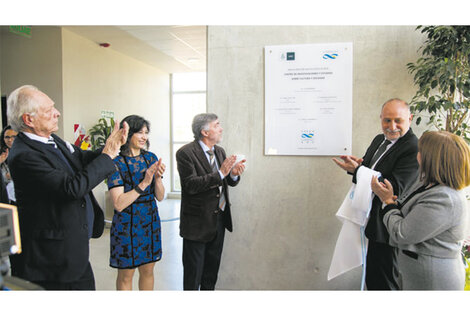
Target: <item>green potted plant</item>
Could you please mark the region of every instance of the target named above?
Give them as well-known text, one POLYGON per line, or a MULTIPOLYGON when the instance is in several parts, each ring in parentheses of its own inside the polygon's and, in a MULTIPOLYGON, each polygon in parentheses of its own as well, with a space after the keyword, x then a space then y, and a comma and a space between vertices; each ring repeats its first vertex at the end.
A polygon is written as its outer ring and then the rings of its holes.
MULTIPOLYGON (((417 29, 427 37, 420 49, 423 55, 414 63, 408 63, 407 66, 410 73, 414 74, 414 82, 418 89, 410 104, 411 111, 417 114, 416 124, 419 125, 422 119, 419 115, 428 116, 427 124, 432 125, 439 130, 445 130, 460 136, 470 143, 470 126, 469 122, 470 94, 470 66, 469 62, 470 50, 470 26, 418 26, 417 29)), ((464 241, 462 253, 467 265, 465 290, 470 290, 470 238, 464 241)))
POLYGON ((91 147, 93 151, 104 147, 105 143, 107 139, 110 135, 114 127, 115 123, 114 119, 110 118, 109 122, 104 118, 100 118, 97 124, 95 124, 91 129, 90 127, 89 132, 91 143, 91 147))
MULTIPOLYGON (((428 114, 428 124, 433 125, 440 130, 445 130, 457 134, 470 143, 469 131, 470 83, 470 66, 469 62, 470 48, 470 26, 418 26, 417 29, 427 37, 421 48, 422 56, 414 63, 408 63, 407 66, 410 73, 414 74, 414 82, 418 89, 410 104, 412 112, 419 115, 424 112, 428 114)), ((421 123, 421 116, 417 116, 416 124, 421 123)))
MULTIPOLYGON (((89 134, 91 143, 91 147, 93 151, 104 147, 107 139, 110 135, 114 127, 115 123, 114 118, 109 118, 109 123, 106 118, 99 118, 98 123, 88 130, 89 134)), ((106 178, 101 187, 101 192, 103 192, 103 200, 105 220, 107 226, 109 226, 113 217, 114 212, 114 208, 112 202, 110 198, 109 192, 107 189, 106 178)))

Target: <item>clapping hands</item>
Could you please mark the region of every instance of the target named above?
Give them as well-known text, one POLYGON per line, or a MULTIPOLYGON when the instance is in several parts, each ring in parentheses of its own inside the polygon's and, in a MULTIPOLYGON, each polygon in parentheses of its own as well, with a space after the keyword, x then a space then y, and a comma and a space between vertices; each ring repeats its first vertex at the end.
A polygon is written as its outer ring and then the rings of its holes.
POLYGON ((156 170, 154 175, 155 177, 155 179, 161 179, 166 168, 165 164, 163 163, 161 157, 158 162, 154 163, 156 164, 156 170))
POLYGON ((125 121, 123 124, 123 128, 119 129, 119 121, 116 120, 113 131, 112 132, 106 141, 106 145, 103 149, 102 153, 108 154, 112 159, 116 157, 119 153, 121 146, 126 143, 129 130, 129 126, 125 121))
POLYGON ((393 187, 390 182, 386 179, 385 178, 383 183, 379 181, 377 176, 373 176, 371 182, 371 187, 373 192, 380 198, 383 203, 388 204, 394 203, 397 198, 398 197, 393 194, 393 187))
POLYGON ((241 175, 244 171, 245 169, 245 165, 246 159, 243 159, 235 164, 231 172, 231 173, 233 176, 237 176, 241 175))

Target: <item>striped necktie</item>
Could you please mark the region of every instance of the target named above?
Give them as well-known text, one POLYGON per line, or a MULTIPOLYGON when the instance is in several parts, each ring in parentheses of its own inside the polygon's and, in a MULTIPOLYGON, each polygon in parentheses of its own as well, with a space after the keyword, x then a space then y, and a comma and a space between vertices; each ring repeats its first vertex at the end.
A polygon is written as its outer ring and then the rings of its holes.
MULTIPOLYGON (((210 160, 210 164, 213 172, 218 172, 217 163, 216 165, 214 151, 212 150, 207 150, 209 151, 205 151, 209 154, 210 160)), ((223 190, 223 186, 219 187, 219 192, 220 196, 219 203, 219 208, 223 211, 225 207, 225 198, 223 190)))

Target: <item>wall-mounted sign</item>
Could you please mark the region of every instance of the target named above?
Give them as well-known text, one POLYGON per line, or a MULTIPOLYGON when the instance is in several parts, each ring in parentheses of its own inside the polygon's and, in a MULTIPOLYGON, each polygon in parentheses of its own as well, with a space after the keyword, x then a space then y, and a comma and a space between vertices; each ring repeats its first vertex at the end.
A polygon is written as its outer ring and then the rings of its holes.
POLYGON ((10 26, 9 28, 10 32, 23 36, 28 38, 32 38, 32 27, 30 26, 10 26))
POLYGON ((112 111, 102 110, 101 113, 101 117, 104 118, 113 118, 114 120, 114 112, 112 111))
POLYGON ((265 155, 340 155, 351 154, 352 134, 352 43, 327 43, 323 44, 290 45, 284 46, 265 46, 265 155))

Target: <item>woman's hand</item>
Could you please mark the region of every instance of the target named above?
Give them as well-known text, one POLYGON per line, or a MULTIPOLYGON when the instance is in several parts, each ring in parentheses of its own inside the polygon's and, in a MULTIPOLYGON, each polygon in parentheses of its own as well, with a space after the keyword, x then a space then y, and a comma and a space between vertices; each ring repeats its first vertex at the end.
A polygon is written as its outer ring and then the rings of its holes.
POLYGON ((166 167, 161 158, 160 158, 158 162, 154 163, 155 166, 156 164, 155 181, 156 181, 155 186, 155 194, 158 201, 162 201, 164 199, 165 193, 165 189, 162 180, 162 176, 165 171, 166 167))
POLYGON ((5 161, 7 158, 9 153, 9 149, 7 149, 2 153, 0 155, 0 164, 4 162, 5 162, 5 161))
POLYGON ((393 187, 390 182, 386 179, 385 178, 384 183, 378 181, 378 177, 373 175, 372 179, 371 184, 372 191, 380 198, 382 202, 388 205, 394 203, 397 198, 398 197, 393 194, 393 187))
POLYGON ((156 161, 157 166, 155 174, 155 179, 161 179, 165 171, 166 167, 164 163, 163 164, 161 157, 157 163, 156 161))
POLYGON ((150 166, 146 171, 144 179, 140 182, 138 186, 143 190, 145 190, 151 183, 157 170, 158 162, 156 162, 150 166))

